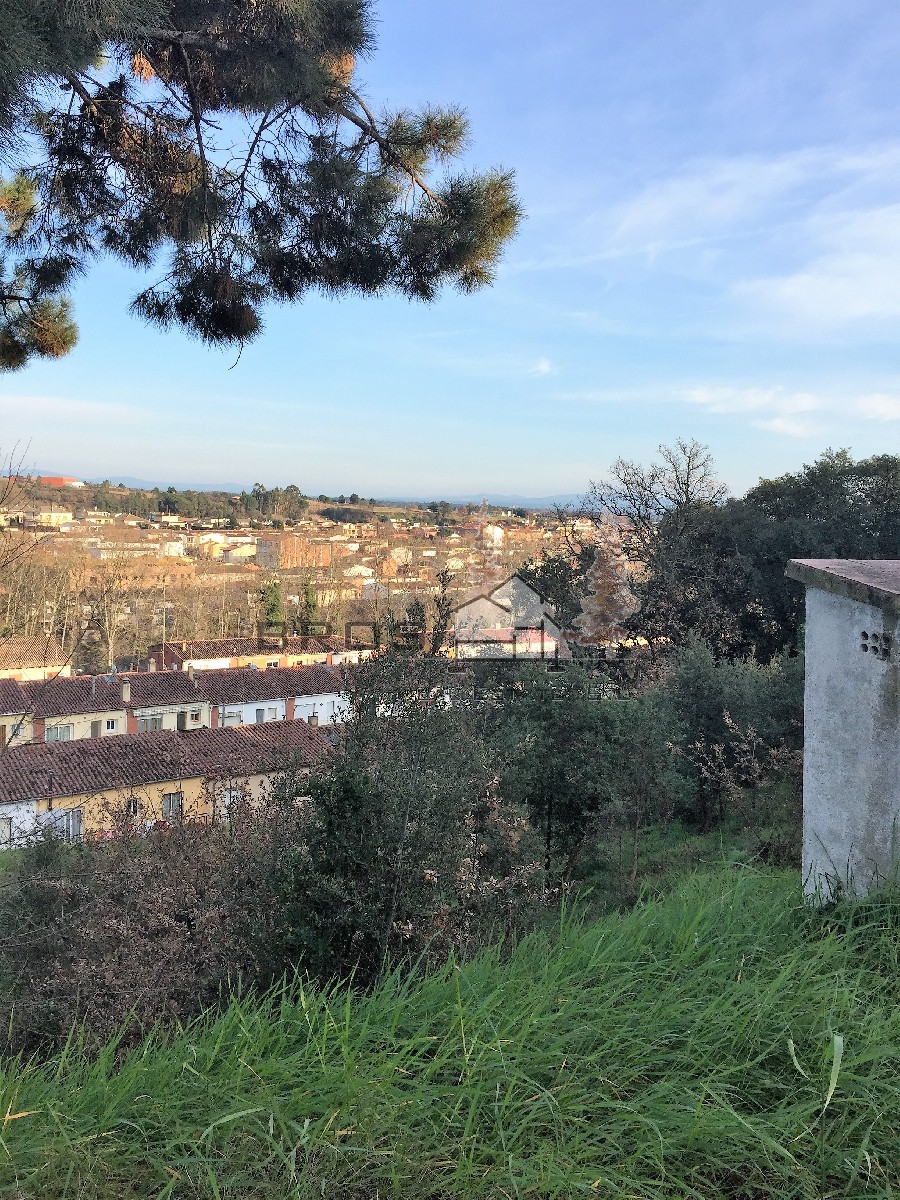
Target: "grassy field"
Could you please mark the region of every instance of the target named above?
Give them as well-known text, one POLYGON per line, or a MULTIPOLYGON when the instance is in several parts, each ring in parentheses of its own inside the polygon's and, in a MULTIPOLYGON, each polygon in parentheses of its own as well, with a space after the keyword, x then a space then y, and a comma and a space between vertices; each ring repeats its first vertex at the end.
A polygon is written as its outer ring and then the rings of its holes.
POLYGON ((24 1198, 201 1197, 205 1200, 280 1200, 287 1197, 387 1198, 524 1197, 896 1197, 900 1191, 900 902, 888 898, 816 915, 803 908, 796 875, 737 866, 686 879, 672 894, 590 923, 565 918, 556 937, 532 936, 506 956, 496 952, 419 977, 391 978, 369 996, 293 988, 256 1003, 234 1003, 225 1013, 167 1040, 151 1039, 116 1062, 114 1046, 91 1063, 75 1045, 49 1064, 7 1064, 0 1075, 0 1195, 24 1198))

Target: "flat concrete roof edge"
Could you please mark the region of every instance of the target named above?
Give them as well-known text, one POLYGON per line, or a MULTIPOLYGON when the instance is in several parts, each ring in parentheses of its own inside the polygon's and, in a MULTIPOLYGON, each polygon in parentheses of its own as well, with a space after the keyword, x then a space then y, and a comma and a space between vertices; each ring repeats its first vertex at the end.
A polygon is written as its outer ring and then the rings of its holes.
POLYGON ((875 607, 900 620, 900 560, 824 560, 790 560, 784 575, 805 585, 875 607))

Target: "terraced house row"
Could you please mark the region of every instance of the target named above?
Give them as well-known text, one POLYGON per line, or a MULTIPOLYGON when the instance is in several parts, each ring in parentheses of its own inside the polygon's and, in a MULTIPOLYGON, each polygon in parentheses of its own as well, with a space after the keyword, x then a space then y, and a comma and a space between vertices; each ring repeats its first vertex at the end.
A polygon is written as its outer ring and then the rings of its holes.
POLYGON ((101 676, 59 676, 47 680, 18 681, 0 678, 0 750, 33 744, 109 738, 131 734, 212 729, 294 720, 325 724, 343 720, 347 705, 339 671, 329 665, 305 667, 233 668, 215 670, 157 671, 101 676))
POLYGON ((138 832, 162 823, 225 820, 236 802, 263 803, 276 782, 290 772, 294 791, 332 746, 337 733, 296 720, 251 726, 126 734, 120 737, 29 744, 0 755, 0 849, 15 848, 49 832, 70 841, 102 837, 124 827, 138 832))

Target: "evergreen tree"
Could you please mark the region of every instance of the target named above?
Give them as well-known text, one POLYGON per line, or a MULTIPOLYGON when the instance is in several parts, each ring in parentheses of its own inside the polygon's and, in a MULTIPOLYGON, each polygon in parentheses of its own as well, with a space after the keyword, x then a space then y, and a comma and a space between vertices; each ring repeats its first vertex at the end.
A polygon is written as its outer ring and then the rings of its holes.
POLYGON ((282 595, 280 582, 277 578, 273 578, 264 585, 260 592, 260 613, 263 635, 276 633, 282 637, 285 633, 287 624, 282 595))
POLYGON ((499 170, 429 179, 430 168, 460 155, 466 136, 466 119, 456 107, 376 116, 353 82, 358 58, 373 48, 370 0, 115 0, 75 0, 63 6, 44 0, 0 0, 0 20, 9 48, 0 61, 0 123, 22 169, 0 189, 3 230, 0 270, 0 367, 19 368, 33 355, 64 355, 76 339, 65 290, 96 254, 112 254, 139 269, 157 268, 160 278, 133 299, 133 311, 161 326, 179 325, 209 344, 243 343, 261 332, 261 308, 267 301, 299 301, 310 291, 375 295, 393 291, 428 301, 445 282, 469 291, 489 283, 503 245, 515 230, 520 214, 511 174, 499 170))

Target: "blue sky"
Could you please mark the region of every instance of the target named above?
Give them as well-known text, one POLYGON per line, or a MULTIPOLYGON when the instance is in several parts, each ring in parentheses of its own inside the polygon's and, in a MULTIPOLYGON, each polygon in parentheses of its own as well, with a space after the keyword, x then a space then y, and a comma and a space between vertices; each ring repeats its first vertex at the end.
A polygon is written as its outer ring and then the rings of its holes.
POLYGON ((378 108, 459 101, 472 119, 468 163, 514 167, 528 217, 492 288, 470 298, 448 292, 430 307, 399 300, 318 300, 268 313, 265 334, 239 358, 144 326, 125 313, 135 280, 113 263, 96 266, 76 294, 81 341, 70 357, 1 378, 0 411, 5 449, 17 440, 34 466, 93 477, 128 475, 167 481, 298 483, 306 492, 431 495, 486 491, 538 495, 581 491, 619 456, 647 461, 659 443, 692 436, 711 446, 722 477, 737 494, 760 478, 796 469, 828 446, 849 446, 857 456, 900 450, 900 11, 882 1, 795 0, 787 5, 769 0, 573 0, 555 7, 530 0, 380 0, 378 51, 358 71, 358 84, 378 108))

